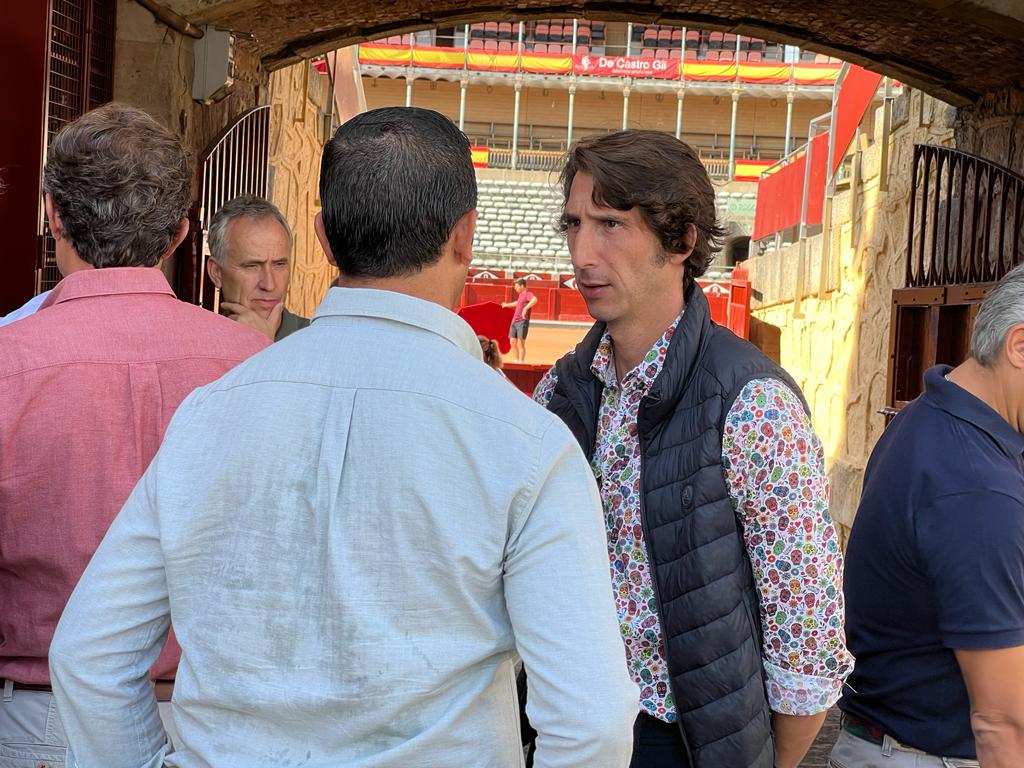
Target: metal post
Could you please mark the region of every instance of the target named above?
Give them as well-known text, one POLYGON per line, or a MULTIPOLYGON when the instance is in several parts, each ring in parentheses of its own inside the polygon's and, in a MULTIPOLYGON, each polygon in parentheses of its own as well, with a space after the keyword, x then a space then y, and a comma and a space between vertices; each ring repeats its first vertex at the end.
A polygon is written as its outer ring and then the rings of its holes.
POLYGON ((739 89, 734 84, 732 94, 732 104, 729 145, 728 180, 730 181, 734 178, 735 162, 735 151, 736 129, 738 107, 739 95, 739 89))
POLYGON ((524 22, 520 21, 518 24, 518 35, 517 58, 517 72, 522 72, 522 66, 524 35, 524 22))
POLYGON ((466 103, 468 84, 468 76, 463 73, 460 84, 459 128, 460 132, 464 130, 465 122, 466 103))
POLYGON ((518 149, 519 119, 522 81, 518 76, 515 85, 513 125, 513 130, 511 154, 511 169, 516 170, 518 166, 518 149))
POLYGON ((627 32, 626 49, 625 54, 627 57, 631 56, 631 44, 633 29, 633 23, 628 21, 627 26, 627 32))
POLYGON ((470 25, 466 24, 464 27, 464 48, 463 69, 468 71, 468 56, 470 40, 470 25))
POLYGON ((405 107, 411 107, 412 105, 413 78, 411 75, 407 75, 405 107))
POLYGON ((888 192, 889 143, 892 121, 892 106, 893 102, 891 78, 884 77, 884 86, 883 119, 880 154, 879 192, 888 192))
POLYGON ((835 174, 832 169, 835 162, 836 142, 836 120, 838 100, 838 96, 842 83, 849 70, 849 64, 843 63, 833 89, 832 107, 829 114, 829 135, 825 179, 825 185, 822 215, 822 247, 819 273, 818 296, 823 299, 827 293, 832 265, 831 240, 831 232, 833 201, 835 190, 835 174))
POLYGON ((574 105, 576 89, 576 85, 575 82, 570 82, 569 89, 569 97, 567 127, 567 141, 566 145, 567 149, 572 145, 574 114, 574 105))
POLYGON ((578 21, 575 17, 573 20, 572 45, 572 54, 574 58, 577 52, 578 36, 578 21))
POLYGON ((681 135, 683 111, 683 105, 685 90, 681 84, 677 90, 677 108, 675 132, 675 139, 681 139, 681 135))
POLYGON ((794 97, 793 87, 792 84, 787 92, 787 111, 783 157, 787 156, 790 152, 791 139, 792 133, 792 120, 794 97))
POLYGON ((622 130, 626 130, 628 127, 628 122, 629 100, 630 88, 629 81, 627 78, 627 83, 623 88, 623 100, 622 123, 622 130))

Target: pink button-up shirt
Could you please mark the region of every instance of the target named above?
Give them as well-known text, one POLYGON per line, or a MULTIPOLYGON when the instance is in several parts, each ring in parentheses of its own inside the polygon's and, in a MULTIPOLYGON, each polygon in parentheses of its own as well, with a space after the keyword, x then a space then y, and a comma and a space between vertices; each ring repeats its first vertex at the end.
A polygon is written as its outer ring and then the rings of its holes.
MULTIPOLYGON (((158 268, 110 268, 73 272, 56 287, 38 313, 0 330, 0 677, 27 684, 49 684, 47 658, 50 641, 67 600, 105 532, 157 450, 174 410, 192 390, 213 380, 270 342, 255 330, 177 300, 158 268)), ((159 678, 173 677, 178 651, 169 644, 152 671, 159 678)))

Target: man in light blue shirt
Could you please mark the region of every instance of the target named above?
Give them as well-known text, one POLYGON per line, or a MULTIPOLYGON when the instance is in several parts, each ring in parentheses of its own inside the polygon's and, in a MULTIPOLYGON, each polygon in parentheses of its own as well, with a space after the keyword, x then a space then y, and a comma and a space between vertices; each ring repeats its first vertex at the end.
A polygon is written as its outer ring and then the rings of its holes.
POLYGON ((20 307, 3 316, 0 316, 0 328, 16 321, 32 315, 38 310, 51 291, 45 291, 35 296, 20 307))
POLYGON ((591 471, 567 428, 484 365, 474 331, 453 312, 469 269, 476 216, 476 188, 468 141, 446 118, 427 109, 391 108, 364 113, 344 124, 324 150, 317 235, 341 275, 310 324, 192 395, 180 406, 159 452, 113 524, 69 602, 51 647, 51 675, 70 746, 68 765, 86 768, 256 768, 291 765, 313 768, 518 766, 522 761, 513 666, 521 656, 532 683, 527 710, 537 735, 536 766, 623 768, 629 760, 639 692, 628 674, 612 599, 600 502, 591 471), (146 674, 172 621, 182 650, 172 708, 179 739, 170 752, 146 674))

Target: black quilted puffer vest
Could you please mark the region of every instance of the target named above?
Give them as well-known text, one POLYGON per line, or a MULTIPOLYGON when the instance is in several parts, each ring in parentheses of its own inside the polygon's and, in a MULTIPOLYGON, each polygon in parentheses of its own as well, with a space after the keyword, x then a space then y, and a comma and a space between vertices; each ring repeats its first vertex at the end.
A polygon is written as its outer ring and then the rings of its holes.
MULTIPOLYGON (((686 310, 670 344, 664 368, 638 409, 638 431, 642 453, 642 522, 665 640, 671 687, 691 768, 773 768, 774 750, 763 674, 758 599, 739 524, 730 501, 721 458, 724 421, 736 397, 749 381, 760 378, 778 378, 800 393, 790 376, 747 342, 712 322, 704 292, 691 286, 686 297, 686 310)), ((556 363, 558 381, 548 408, 565 421, 588 457, 593 457, 602 385, 589 369, 605 327, 598 322, 577 348, 556 363)))

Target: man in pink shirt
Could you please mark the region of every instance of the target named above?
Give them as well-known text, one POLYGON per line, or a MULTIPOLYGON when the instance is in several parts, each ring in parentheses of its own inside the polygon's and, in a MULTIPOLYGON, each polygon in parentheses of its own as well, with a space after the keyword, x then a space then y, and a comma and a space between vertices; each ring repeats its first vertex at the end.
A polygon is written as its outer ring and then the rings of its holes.
MULTIPOLYGON (((186 211, 190 201, 191 168, 179 140, 145 113, 113 103, 89 113, 65 128, 54 140, 44 172, 45 211, 56 243, 56 260, 64 279, 48 296, 40 312, 0 331, 0 736, 0 752, 33 765, 64 765, 65 737, 50 690, 47 655, 52 635, 66 602, 109 525, 155 453, 174 410, 193 389, 214 380, 270 342, 250 328, 177 300, 158 265, 187 235, 186 211)), ((170 642, 152 670, 159 698, 168 700, 177 662, 177 647, 170 642)))
POLYGON ((515 307, 513 318, 510 325, 509 334, 512 352, 515 357, 515 362, 521 363, 525 362, 526 352, 526 341, 529 330, 529 325, 531 313, 538 300, 534 293, 526 289, 527 284, 525 278, 517 278, 512 285, 517 296, 517 300, 501 303, 503 308, 515 307))

